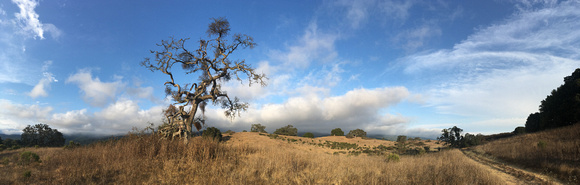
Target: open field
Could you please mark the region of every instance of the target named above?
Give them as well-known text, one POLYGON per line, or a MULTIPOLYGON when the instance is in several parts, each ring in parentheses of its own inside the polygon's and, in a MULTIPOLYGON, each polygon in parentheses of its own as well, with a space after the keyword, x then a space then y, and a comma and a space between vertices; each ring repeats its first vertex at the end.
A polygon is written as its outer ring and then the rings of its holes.
MULTIPOLYGON (((143 136, 133 135, 114 142, 104 142, 85 147, 68 150, 60 148, 29 148, 0 152, 0 184, 170 184, 518 184, 518 180, 514 178, 468 158, 460 150, 450 150, 411 156, 407 155, 401 156, 400 161, 388 161, 386 156, 390 151, 354 154, 343 149, 333 149, 321 144, 334 142, 357 144, 361 150, 378 146, 393 146, 394 142, 381 140, 337 137, 309 138, 286 136, 276 136, 254 133, 236 133, 231 135, 224 135, 227 141, 220 143, 196 137, 186 145, 180 141, 169 141, 153 136, 143 136), (21 164, 20 152, 31 151, 38 154, 41 162, 34 162, 30 164, 21 164)), ((433 141, 425 142, 436 146, 433 141)))
POLYGON ((536 133, 526 134, 498 140, 479 146, 474 147, 473 151, 482 154, 489 155, 502 161, 519 166, 526 169, 530 169, 541 173, 556 177, 567 183, 580 184, 580 123, 575 125, 554 129, 536 133))

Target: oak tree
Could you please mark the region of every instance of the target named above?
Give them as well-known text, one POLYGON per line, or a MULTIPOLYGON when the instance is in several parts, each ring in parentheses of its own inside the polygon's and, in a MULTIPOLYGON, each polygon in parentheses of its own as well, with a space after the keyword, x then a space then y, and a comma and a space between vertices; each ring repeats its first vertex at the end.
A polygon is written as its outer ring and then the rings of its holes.
POLYGON ((237 97, 233 97, 226 92, 222 90, 223 84, 233 79, 243 82, 242 78, 247 78, 250 86, 257 83, 265 87, 267 78, 263 73, 259 73, 249 64, 242 60, 235 60, 229 59, 233 52, 242 48, 252 48, 257 45, 250 36, 243 34, 235 34, 228 40, 230 33, 230 24, 224 17, 213 18, 207 29, 208 39, 199 39, 197 49, 186 49, 186 42, 190 39, 181 39, 177 40, 173 38, 167 41, 163 40, 157 45, 161 47, 161 51, 150 51, 155 55, 153 59, 147 58, 140 64, 154 72, 158 71, 166 75, 168 79, 164 84, 166 94, 172 96, 173 102, 164 112, 168 124, 160 130, 167 136, 171 134, 181 136, 185 135, 186 141, 194 126, 199 131, 205 123, 203 116, 195 117, 198 109, 204 114, 206 105, 210 102, 225 109, 225 115, 231 119, 248 108, 248 103, 241 102, 237 97), (185 79, 177 79, 175 73, 184 73, 185 79))

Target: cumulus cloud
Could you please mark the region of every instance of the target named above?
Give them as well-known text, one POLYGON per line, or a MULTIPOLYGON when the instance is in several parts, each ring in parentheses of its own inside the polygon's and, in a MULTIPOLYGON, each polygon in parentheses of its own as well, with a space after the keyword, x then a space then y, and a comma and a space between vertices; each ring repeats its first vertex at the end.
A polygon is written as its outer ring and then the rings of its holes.
POLYGON ((90 70, 79 70, 78 72, 70 76, 66 81, 66 83, 74 83, 78 85, 83 95, 83 100, 93 106, 101 107, 114 100, 119 90, 125 85, 119 80, 112 82, 103 82, 97 77, 93 78, 90 70))
POLYGON ((0 99, 0 126, 0 130, 6 134, 19 134, 26 125, 44 123, 66 134, 76 133, 80 133, 100 135, 123 134, 129 132, 134 127, 142 129, 148 126, 149 122, 158 125, 162 122, 162 106, 154 106, 148 109, 144 109, 139 106, 136 101, 123 99, 113 103, 100 111, 94 112, 87 111, 87 109, 73 110, 62 113, 54 113, 53 108, 49 106, 31 105, 15 103, 9 100, 0 99))
POLYGON ((61 130, 66 133, 81 133, 101 135, 106 134, 124 134, 130 131, 134 127, 142 129, 149 125, 148 123, 160 124, 162 119, 162 106, 155 106, 148 109, 143 109, 138 105, 136 101, 126 99, 122 99, 113 103, 101 110, 93 113, 89 112, 85 109, 68 111, 69 112, 53 114, 50 118, 45 120, 46 123, 62 129, 61 130))
MULTIPOLYGON (((325 133, 330 131, 329 129, 340 127, 346 130, 360 128, 374 134, 392 134, 395 129, 404 127, 410 120, 402 115, 394 115, 382 112, 396 105, 411 95, 405 87, 385 87, 387 88, 366 89, 362 88, 352 90, 340 96, 326 96, 322 93, 313 95, 299 95, 291 97, 281 103, 271 103, 263 105, 259 107, 252 107, 240 117, 233 120, 230 120, 223 116, 223 110, 219 109, 209 109, 206 114, 208 120, 206 123, 222 128, 242 130, 249 128, 251 124, 260 123, 267 126, 267 130, 273 131, 277 128, 290 124, 302 130, 325 133)), ((316 87, 303 87, 311 89, 320 89, 316 87)))
POLYGON ((21 129, 23 129, 26 125, 39 123, 38 121, 50 115, 53 109, 51 106, 45 107, 39 105, 33 104, 21 104, 15 103, 9 100, 0 99, 0 129, 6 134, 16 134, 21 133, 21 129))
POLYGON ((418 78, 424 78, 426 83, 434 84, 431 89, 424 93, 429 95, 428 102, 429 106, 435 107, 440 113, 468 116, 482 120, 496 119, 515 121, 511 124, 503 124, 506 130, 513 129, 513 125, 523 125, 522 119, 512 118, 525 118, 528 114, 537 110, 540 101, 553 89, 562 84, 563 77, 570 75, 580 64, 580 33, 576 30, 580 29, 580 3, 576 1, 567 1, 556 5, 552 4, 544 7, 524 10, 499 23, 480 29, 463 41, 457 44, 453 48, 411 55, 401 59, 404 72, 418 78))

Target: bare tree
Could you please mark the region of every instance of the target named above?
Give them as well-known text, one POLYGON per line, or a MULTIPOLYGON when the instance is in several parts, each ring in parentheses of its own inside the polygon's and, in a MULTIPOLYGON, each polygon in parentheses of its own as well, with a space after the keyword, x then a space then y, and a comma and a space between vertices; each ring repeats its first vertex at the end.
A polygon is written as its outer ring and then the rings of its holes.
POLYGON ((222 88, 222 84, 234 78, 242 83, 242 78, 247 77, 250 85, 257 83, 265 87, 267 78, 264 74, 260 74, 242 59, 233 61, 228 58, 233 52, 240 48, 252 48, 256 46, 252 37, 240 34, 234 34, 230 43, 226 38, 230 31, 230 24, 224 17, 213 18, 207 29, 209 40, 199 39, 199 49, 193 50, 185 49, 185 44, 188 39, 184 39, 164 41, 156 45, 163 49, 159 51, 150 51, 155 55, 155 59, 146 58, 141 64, 152 71, 160 71, 168 76, 169 80, 164 83, 166 95, 171 95, 174 103, 169 106, 164 113, 167 120, 167 126, 159 129, 166 135, 185 137, 186 142, 192 131, 193 125, 199 131, 205 123, 205 117, 195 117, 198 108, 204 113, 208 101, 225 109, 225 115, 231 119, 235 118, 236 114, 240 117, 240 112, 248 109, 248 103, 241 102, 237 97, 231 98, 222 88), (186 73, 185 83, 180 84, 174 80, 173 68, 176 64, 183 69, 176 72, 186 73), (188 77, 193 74, 197 79, 188 77))

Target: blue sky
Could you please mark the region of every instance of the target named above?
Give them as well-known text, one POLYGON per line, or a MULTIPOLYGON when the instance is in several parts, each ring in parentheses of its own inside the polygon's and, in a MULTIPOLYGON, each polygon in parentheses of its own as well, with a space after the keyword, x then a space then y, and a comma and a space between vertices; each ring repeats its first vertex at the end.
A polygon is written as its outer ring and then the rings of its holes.
MULTIPOLYGON (((523 126, 528 115, 537 110, 541 101, 580 65, 580 1, 523 0, 471 1, 378 0, 354 1, 223 1, 204 2, 184 1, 136 1, 0 0, 0 133, 17 134, 27 125, 45 123, 65 133, 110 134, 126 133, 134 127, 145 128, 149 121, 158 125, 162 121, 161 110, 171 102, 164 95, 165 76, 148 70, 138 64, 146 57, 153 57, 148 51, 161 49, 154 45, 172 36, 176 38, 191 38, 189 47, 194 48, 197 40, 207 38, 206 30, 211 18, 224 17, 229 20, 232 32, 251 35, 258 46, 253 49, 239 49, 232 59, 243 59, 268 76, 268 87, 250 86, 233 81, 223 85, 228 93, 250 103, 248 111, 232 121, 223 116, 223 110, 211 106, 206 113, 207 125, 234 131, 249 130, 251 124, 262 123, 268 132, 291 123, 301 131, 326 132, 338 127, 346 131, 359 128, 373 134, 437 137, 442 129, 456 125, 468 132, 486 134, 512 131, 516 126, 523 126)), ((198 77, 178 76, 180 83, 191 82, 198 77)))

